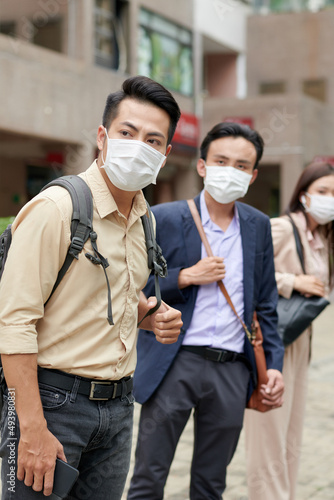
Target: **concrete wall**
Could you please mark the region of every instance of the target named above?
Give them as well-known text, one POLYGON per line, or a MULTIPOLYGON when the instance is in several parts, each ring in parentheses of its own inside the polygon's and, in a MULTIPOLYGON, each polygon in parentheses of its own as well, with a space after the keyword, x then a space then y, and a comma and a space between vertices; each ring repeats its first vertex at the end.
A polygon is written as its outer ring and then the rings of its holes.
POLYGON ((302 80, 327 79, 327 102, 334 107, 334 59, 333 55, 334 39, 334 8, 328 8, 317 13, 307 12, 276 14, 265 16, 251 16, 248 20, 247 44, 248 48, 247 74, 248 82, 248 94, 253 96, 259 93, 260 82, 285 81, 287 86, 287 93, 295 94, 302 91, 302 80))
POLYGON ((250 12, 250 7, 237 0, 231 0, 227 1, 219 0, 210 1, 206 0, 194 0, 194 15, 195 13, 194 23, 195 29, 205 36, 218 42, 231 50, 238 52, 244 52, 246 47, 246 27, 247 17, 250 12))
POLYGON ((223 96, 226 97, 236 97, 237 85, 237 56, 234 54, 207 54, 205 58, 206 89, 211 97, 223 96))

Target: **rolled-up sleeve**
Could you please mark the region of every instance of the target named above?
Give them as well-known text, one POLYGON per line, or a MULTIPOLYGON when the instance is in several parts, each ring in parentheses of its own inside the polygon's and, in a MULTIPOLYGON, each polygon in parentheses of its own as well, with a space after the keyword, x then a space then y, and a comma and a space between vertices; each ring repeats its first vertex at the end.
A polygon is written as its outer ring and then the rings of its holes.
POLYGON ((12 227, 12 242, 0 284, 0 352, 4 354, 33 353, 38 352, 36 324, 44 313, 44 305, 51 292, 61 266, 65 259, 70 237, 70 231, 69 222, 64 214, 60 212, 54 201, 42 196, 38 196, 25 206, 17 216, 12 227))

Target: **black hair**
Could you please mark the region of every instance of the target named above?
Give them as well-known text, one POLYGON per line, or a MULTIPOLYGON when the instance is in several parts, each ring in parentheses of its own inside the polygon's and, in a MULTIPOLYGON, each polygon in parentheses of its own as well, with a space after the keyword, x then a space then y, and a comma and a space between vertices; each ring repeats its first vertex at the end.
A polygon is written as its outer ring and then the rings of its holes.
POLYGON ((307 192, 310 185, 319 178, 324 177, 330 175, 334 175, 334 167, 330 164, 323 162, 313 162, 306 167, 302 172, 298 180, 293 193, 291 197, 287 213, 301 211, 305 214, 305 209, 299 198, 301 194, 307 192))
POLYGON ((249 127, 249 126, 232 122, 221 122, 214 126, 207 134, 202 143, 200 147, 200 157, 205 161, 206 161, 208 150, 211 143, 212 142, 223 137, 242 137, 247 140, 253 144, 256 150, 256 160, 254 168, 256 168, 263 154, 264 142, 262 138, 259 133, 249 127))
MULTIPOLYGON (((300 211, 304 214, 307 226, 310 224, 307 218, 305 209, 299 198, 301 194, 307 192, 311 184, 316 181, 316 180, 329 175, 334 175, 334 166, 324 162, 311 162, 302 172, 298 180, 292 195, 287 209, 285 213, 287 214, 300 211)), ((331 285, 333 281, 332 277, 334 264, 333 260, 334 240, 334 221, 332 221, 326 225, 322 229, 329 245, 329 259, 330 281, 331 285)))
POLYGON ((164 110, 169 115, 170 123, 168 133, 168 144, 170 144, 174 134, 181 112, 176 101, 170 92, 160 84, 149 78, 142 76, 134 76, 124 81, 122 85, 122 90, 109 94, 107 98, 102 121, 104 127, 108 130, 113 120, 117 115, 119 105, 121 101, 127 98, 131 98, 140 101, 150 103, 164 110))

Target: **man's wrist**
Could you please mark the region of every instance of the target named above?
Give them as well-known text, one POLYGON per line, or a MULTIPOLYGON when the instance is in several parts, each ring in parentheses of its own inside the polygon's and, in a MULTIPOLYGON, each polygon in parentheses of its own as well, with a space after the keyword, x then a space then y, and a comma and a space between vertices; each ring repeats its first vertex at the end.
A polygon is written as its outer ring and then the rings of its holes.
POLYGON ((178 277, 178 288, 181 289, 185 288, 191 285, 191 280, 190 276, 188 272, 188 268, 183 268, 185 269, 181 269, 181 270, 178 277))
POLYGON ((41 432, 45 428, 47 428, 47 423, 42 410, 41 414, 35 412, 34 414, 25 414, 18 416, 20 424, 20 431, 21 435, 25 433, 32 432, 41 432))

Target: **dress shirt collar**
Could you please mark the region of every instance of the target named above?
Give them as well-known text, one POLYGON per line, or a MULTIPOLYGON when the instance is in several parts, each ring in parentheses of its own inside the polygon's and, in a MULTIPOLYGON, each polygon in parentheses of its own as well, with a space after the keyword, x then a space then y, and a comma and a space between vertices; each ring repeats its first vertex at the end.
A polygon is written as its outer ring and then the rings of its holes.
MULTIPOLYGON (((101 218, 103 218, 114 212, 118 211, 117 205, 106 183, 101 174, 96 161, 96 159, 86 171, 86 176, 87 182, 92 192, 94 200, 95 201, 97 210, 101 218)), ((133 217, 137 219, 139 217, 145 214, 147 210, 146 202, 142 191, 138 191, 134 198, 129 219, 133 217)))
MULTIPOLYGON (((203 189, 200 194, 200 205, 201 215, 202 225, 205 226, 210 224, 214 224, 215 227, 217 227, 211 220, 207 207, 205 200, 204 191, 203 189)), ((234 228, 237 230, 241 229, 240 228, 240 223, 238 211, 236 205, 234 205, 234 216, 229 227, 230 228, 234 228)))

